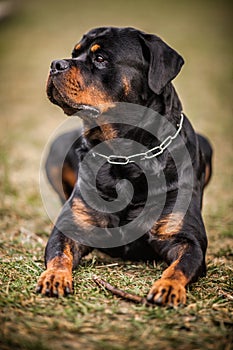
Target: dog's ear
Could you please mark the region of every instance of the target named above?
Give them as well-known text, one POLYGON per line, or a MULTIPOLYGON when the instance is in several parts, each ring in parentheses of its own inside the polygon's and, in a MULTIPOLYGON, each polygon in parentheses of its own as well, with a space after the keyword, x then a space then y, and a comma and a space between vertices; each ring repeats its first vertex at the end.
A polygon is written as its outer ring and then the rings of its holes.
POLYGON ((143 51, 146 56, 150 56, 146 58, 149 62, 148 82, 150 89, 158 95, 162 93, 163 89, 170 81, 176 77, 184 63, 183 59, 175 50, 170 47, 162 40, 158 37, 154 35, 147 34, 141 33, 140 38, 142 41, 143 51))

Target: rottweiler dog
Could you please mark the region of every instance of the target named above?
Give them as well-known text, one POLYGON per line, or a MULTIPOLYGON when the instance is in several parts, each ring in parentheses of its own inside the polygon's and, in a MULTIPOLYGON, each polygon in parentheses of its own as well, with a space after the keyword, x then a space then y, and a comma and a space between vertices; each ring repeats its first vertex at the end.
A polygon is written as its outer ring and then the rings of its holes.
POLYGON ((154 282, 147 296, 147 301, 160 305, 177 305, 186 303, 186 286, 206 274, 205 256, 207 245, 207 240, 201 212, 203 191, 211 176, 212 149, 207 139, 195 132, 187 118, 182 111, 182 106, 174 87, 172 81, 178 74, 184 62, 183 58, 156 35, 148 34, 132 28, 101 27, 89 31, 74 47, 71 58, 52 61, 47 86, 47 94, 50 101, 62 108, 66 115, 78 115, 82 120, 82 129, 69 132, 57 138, 52 145, 46 164, 47 177, 64 205, 50 236, 45 253, 46 270, 40 276, 37 287, 37 292, 49 296, 64 296, 73 292, 72 270, 79 265, 81 258, 96 248, 114 257, 130 260, 153 261, 162 261, 168 264, 160 279, 154 282), (137 106, 143 113, 138 113, 135 108, 131 114, 138 120, 131 121, 124 106, 137 106), (152 111, 152 117, 145 111, 152 111), (96 147, 104 145, 100 151, 96 147), (139 148, 131 146, 136 143, 139 148), (127 185, 131 182, 131 190, 127 185), (118 205, 114 211, 116 201, 118 205), (125 207, 118 207, 123 203, 125 207))

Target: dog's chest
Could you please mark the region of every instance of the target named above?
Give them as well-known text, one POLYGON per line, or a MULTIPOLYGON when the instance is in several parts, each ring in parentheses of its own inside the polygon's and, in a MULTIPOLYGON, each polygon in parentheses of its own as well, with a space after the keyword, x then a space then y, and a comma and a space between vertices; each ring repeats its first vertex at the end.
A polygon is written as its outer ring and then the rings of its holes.
POLYGON ((135 205, 137 205, 145 203, 147 196, 148 189, 147 180, 145 176, 142 171, 133 164, 125 166, 105 164, 98 172, 96 178, 96 186, 99 192, 99 195, 109 202, 113 201, 120 200, 124 201, 129 204, 132 203, 135 205))

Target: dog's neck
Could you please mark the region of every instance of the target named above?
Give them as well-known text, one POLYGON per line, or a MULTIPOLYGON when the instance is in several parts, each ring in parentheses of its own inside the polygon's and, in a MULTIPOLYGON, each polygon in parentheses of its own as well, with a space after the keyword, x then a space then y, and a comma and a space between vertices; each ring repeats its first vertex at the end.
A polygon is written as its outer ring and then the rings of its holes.
POLYGON ((162 115, 166 117, 169 121, 170 122, 176 124, 177 120, 179 120, 180 115, 182 111, 182 105, 175 88, 172 83, 168 83, 165 87, 162 94, 158 95, 157 95, 151 91, 151 93, 148 97, 146 101, 145 106, 152 109, 162 115))
MULTIPOLYGON (((100 143, 107 142, 111 150, 112 149, 110 141, 116 139, 133 140, 141 144, 144 144, 150 147, 155 147, 157 141, 154 137, 151 138, 144 129, 151 130, 152 134, 159 126, 158 122, 152 119, 148 120, 145 116, 138 128, 131 127, 138 124, 132 124, 131 120, 127 125, 127 118, 121 126, 117 118, 115 123, 112 118, 108 124, 108 112, 101 115, 99 120, 84 120, 84 136, 86 139, 88 146, 93 147, 100 143), (144 128, 145 124, 147 128, 144 128)), ((164 89, 163 93, 160 95, 155 95, 154 93, 147 97, 147 102, 144 106, 156 112, 160 115, 165 117, 167 121, 175 127, 179 121, 182 110, 182 106, 175 89, 171 82, 164 89)), ((130 146, 130 142, 125 142, 125 151, 130 154, 131 151, 130 146)), ((164 136, 166 136, 166 130, 163 130, 164 136)), ((160 136, 163 137, 163 135, 160 130, 160 136)))

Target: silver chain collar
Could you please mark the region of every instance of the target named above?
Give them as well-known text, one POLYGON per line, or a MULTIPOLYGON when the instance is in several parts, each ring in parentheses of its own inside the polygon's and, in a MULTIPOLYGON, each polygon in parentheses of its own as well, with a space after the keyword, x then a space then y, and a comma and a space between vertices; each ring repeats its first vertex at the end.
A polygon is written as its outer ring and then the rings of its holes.
POLYGON ((179 124, 177 124, 178 128, 176 132, 173 136, 169 136, 159 145, 143 153, 140 153, 128 156, 123 156, 113 155, 107 156, 103 154, 95 152, 92 152, 93 157, 99 156, 106 159, 108 163, 112 164, 121 165, 127 165, 128 163, 132 163, 136 162, 132 159, 135 158, 141 157, 140 160, 151 159, 158 156, 164 152, 175 138, 177 137, 180 132, 182 128, 184 117, 183 113, 181 113, 180 120, 179 124), (151 153, 155 151, 157 151, 155 153, 151 153))

